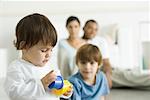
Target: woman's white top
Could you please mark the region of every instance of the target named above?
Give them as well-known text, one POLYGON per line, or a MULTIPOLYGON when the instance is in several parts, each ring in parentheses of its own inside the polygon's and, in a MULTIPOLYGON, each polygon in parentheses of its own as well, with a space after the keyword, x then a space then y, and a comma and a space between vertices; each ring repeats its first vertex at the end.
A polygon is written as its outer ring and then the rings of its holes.
POLYGON ((62 75, 64 78, 64 79, 68 79, 69 77, 70 76, 78 71, 78 69, 75 63, 75 57, 77 50, 78 49, 76 49, 70 45, 68 41, 65 39, 59 41, 58 50, 58 66, 62 75))
POLYGON ((42 84, 41 80, 46 74, 52 70, 54 69, 50 66, 38 67, 22 59, 17 59, 10 64, 8 68, 7 75, 4 86, 6 91, 8 95, 11 99, 12 100, 59 100, 59 97, 53 95, 48 92, 50 91, 45 91, 45 90, 42 84))

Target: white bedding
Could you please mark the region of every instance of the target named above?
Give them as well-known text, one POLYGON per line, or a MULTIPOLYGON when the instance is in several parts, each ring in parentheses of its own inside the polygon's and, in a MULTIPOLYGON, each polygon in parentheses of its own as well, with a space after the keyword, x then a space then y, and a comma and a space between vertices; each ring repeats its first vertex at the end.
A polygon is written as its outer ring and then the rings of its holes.
POLYGON ((140 70, 136 69, 137 68, 131 69, 127 69, 129 70, 115 68, 113 71, 112 76, 113 83, 113 87, 120 87, 125 86, 135 88, 150 90, 150 73, 141 73, 140 70))

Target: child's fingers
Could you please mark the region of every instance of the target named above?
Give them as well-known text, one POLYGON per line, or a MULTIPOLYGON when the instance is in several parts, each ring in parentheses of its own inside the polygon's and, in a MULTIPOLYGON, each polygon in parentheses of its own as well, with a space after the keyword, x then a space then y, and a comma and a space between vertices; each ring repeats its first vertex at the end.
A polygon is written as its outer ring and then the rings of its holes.
POLYGON ((68 92, 72 92, 73 90, 73 88, 70 88, 66 91, 68 92))
POLYGON ((48 84, 50 84, 54 81, 55 81, 57 77, 55 74, 52 75, 47 76, 47 79, 46 77, 48 84))
POLYGON ((72 91, 68 91, 62 95, 67 96, 73 93, 72 92, 72 91))
POLYGON ((56 78, 55 76, 54 78, 49 78, 48 80, 49 85, 50 84, 57 79, 56 78))
POLYGON ((46 76, 46 80, 47 79, 49 83, 50 81, 50 83, 56 80, 57 77, 55 72, 53 71, 49 72, 46 76))
POLYGON ((66 96, 67 96, 71 94, 73 90, 72 86, 70 86, 66 93, 62 94, 66 96))
POLYGON ((50 78, 55 76, 56 75, 52 74, 52 72, 50 72, 43 78, 47 80, 50 78))
POLYGON ((53 70, 49 72, 45 77, 47 77, 56 76, 56 72, 53 70))
POLYGON ((52 71, 47 74, 49 77, 54 76, 56 76, 56 72, 52 70, 52 71))
POLYGON ((56 74, 52 74, 48 76, 48 78, 49 80, 54 79, 58 78, 57 77, 56 74))
POLYGON ((69 86, 69 89, 67 90, 73 90, 73 86, 69 86))
POLYGON ((55 72, 53 71, 49 72, 43 79, 42 77, 42 82, 44 86, 45 87, 46 87, 54 81, 55 81, 57 77, 55 72))
POLYGON ((68 92, 63 94, 65 96, 71 95, 70 94, 72 93, 69 94, 68 92))

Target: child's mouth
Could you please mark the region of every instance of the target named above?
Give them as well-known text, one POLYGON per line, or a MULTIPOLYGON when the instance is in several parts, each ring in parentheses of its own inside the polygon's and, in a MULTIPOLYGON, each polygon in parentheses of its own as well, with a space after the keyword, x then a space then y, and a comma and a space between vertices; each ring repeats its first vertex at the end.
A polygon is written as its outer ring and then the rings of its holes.
POLYGON ((44 60, 43 63, 49 62, 48 61, 48 60, 44 60))
POLYGON ((92 72, 86 71, 85 71, 82 73, 89 74, 92 72))

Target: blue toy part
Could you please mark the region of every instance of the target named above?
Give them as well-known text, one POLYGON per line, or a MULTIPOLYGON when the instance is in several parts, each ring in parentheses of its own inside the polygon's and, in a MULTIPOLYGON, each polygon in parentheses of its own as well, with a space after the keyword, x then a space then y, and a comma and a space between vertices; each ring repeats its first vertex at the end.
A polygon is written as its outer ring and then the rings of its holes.
POLYGON ((64 83, 63 82, 63 78, 61 76, 57 76, 57 79, 48 86, 50 90, 51 89, 61 89, 63 87, 64 83))

